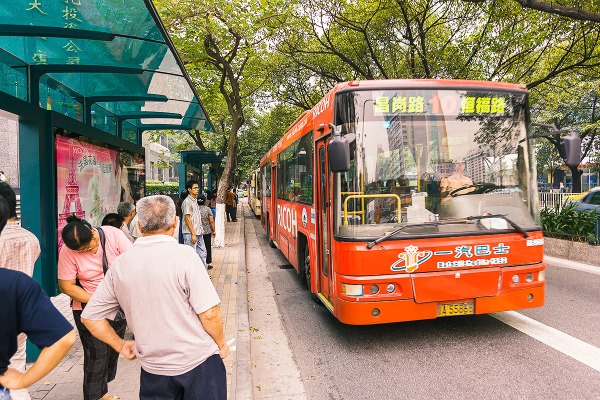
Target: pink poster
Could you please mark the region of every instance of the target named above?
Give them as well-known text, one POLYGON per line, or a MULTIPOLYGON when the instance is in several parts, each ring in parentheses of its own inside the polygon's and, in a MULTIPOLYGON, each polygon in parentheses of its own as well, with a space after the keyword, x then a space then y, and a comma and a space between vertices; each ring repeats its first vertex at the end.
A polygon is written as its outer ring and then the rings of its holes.
MULTIPOLYGON (((100 226, 103 218, 108 213, 115 212, 120 201, 123 188, 131 193, 131 187, 129 183, 127 173, 122 177, 122 171, 127 169, 121 167, 122 163, 118 158, 119 154, 117 151, 94 145, 72 138, 56 135, 57 191, 59 252, 62 245, 61 232, 66 223, 66 218, 73 213, 78 217, 86 220, 93 226, 100 226)), ((130 198, 133 204, 133 199, 128 192, 130 198)))

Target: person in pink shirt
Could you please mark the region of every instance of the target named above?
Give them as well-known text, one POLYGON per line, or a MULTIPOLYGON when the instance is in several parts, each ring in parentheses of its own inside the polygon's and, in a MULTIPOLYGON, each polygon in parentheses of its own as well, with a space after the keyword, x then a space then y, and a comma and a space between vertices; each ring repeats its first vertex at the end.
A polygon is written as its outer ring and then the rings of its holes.
MULTIPOLYGON (((86 221, 72 215, 67 218, 67 225, 63 228, 62 237, 64 244, 59 254, 58 267, 58 283, 61 291, 71 297, 74 320, 77 327, 84 351, 84 373, 83 392, 85 400, 111 400, 119 398, 108 393, 108 383, 115 378, 117 369, 118 353, 103 342, 95 338, 81 322, 81 312, 104 277, 105 271, 119 255, 133 246, 123 231, 111 226, 104 226, 100 228, 94 228, 86 221), (104 246, 100 237, 104 235, 104 246)), ((115 316, 115 320, 110 323, 122 339, 126 329, 126 321, 115 316)))

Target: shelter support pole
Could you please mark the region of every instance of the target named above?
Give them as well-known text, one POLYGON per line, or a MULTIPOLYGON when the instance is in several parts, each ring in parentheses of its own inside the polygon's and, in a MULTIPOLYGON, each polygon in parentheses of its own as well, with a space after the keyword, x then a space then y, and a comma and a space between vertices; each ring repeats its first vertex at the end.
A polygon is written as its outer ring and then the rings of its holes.
POLYGON ((179 182, 179 193, 181 193, 185 188, 185 184, 187 180, 187 174, 186 165, 184 162, 180 162, 178 166, 179 182))
POLYGON ((207 186, 210 192, 213 188, 213 179, 214 169, 211 167, 209 167, 207 177, 207 186))
MULTIPOLYGON (((57 279, 57 235, 57 213, 54 136, 50 112, 42 112, 38 121, 20 118, 19 127, 20 183, 22 226, 33 233, 40 240, 41 254, 36 262, 33 276, 40 284, 49 296, 54 296, 58 294, 57 279)), ((29 362, 38 358, 40 350, 28 342, 27 351, 27 358, 29 362)))

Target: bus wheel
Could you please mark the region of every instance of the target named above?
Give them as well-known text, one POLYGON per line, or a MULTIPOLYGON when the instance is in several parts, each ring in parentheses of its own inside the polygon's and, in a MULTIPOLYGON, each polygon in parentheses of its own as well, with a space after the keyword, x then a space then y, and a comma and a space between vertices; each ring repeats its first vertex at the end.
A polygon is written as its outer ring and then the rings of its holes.
POLYGON ((310 258, 308 246, 304 246, 304 264, 303 269, 304 275, 303 280, 309 291, 312 300, 318 304, 322 304, 316 294, 312 292, 311 287, 311 277, 310 258))
POLYGON ((304 283, 309 290, 311 289, 311 283, 310 285, 311 279, 310 260, 309 249, 308 251, 308 246, 304 246, 304 264, 303 269, 304 275, 303 277, 304 283))
POLYGON ((276 246, 274 242, 271 238, 270 231, 270 227, 269 220, 267 217, 266 222, 267 230, 267 234, 269 242, 270 247, 272 248, 276 248, 276 246))

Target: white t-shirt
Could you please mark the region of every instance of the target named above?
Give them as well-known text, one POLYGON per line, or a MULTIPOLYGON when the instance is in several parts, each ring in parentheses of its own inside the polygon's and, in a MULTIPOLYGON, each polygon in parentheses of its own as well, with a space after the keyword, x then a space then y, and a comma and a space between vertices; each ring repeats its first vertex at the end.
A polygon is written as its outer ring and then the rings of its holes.
POLYGON ((200 209, 196 198, 189 196, 182 202, 182 212, 183 216, 182 221, 182 233, 191 233, 191 232, 186 221, 186 215, 190 215, 192 224, 195 229, 195 235, 200 235, 204 234, 202 226, 200 209))
POLYGON ((116 313, 120 305, 124 312, 129 326, 135 336, 136 354, 144 370, 150 373, 166 376, 175 376, 188 372, 214 354, 218 354, 218 346, 204 328, 199 320, 198 315, 219 304, 220 300, 205 268, 200 267, 195 249, 189 246, 178 244, 172 237, 164 235, 154 235, 138 238, 131 249, 116 259, 83 312, 82 317, 91 320, 111 319, 116 313))

